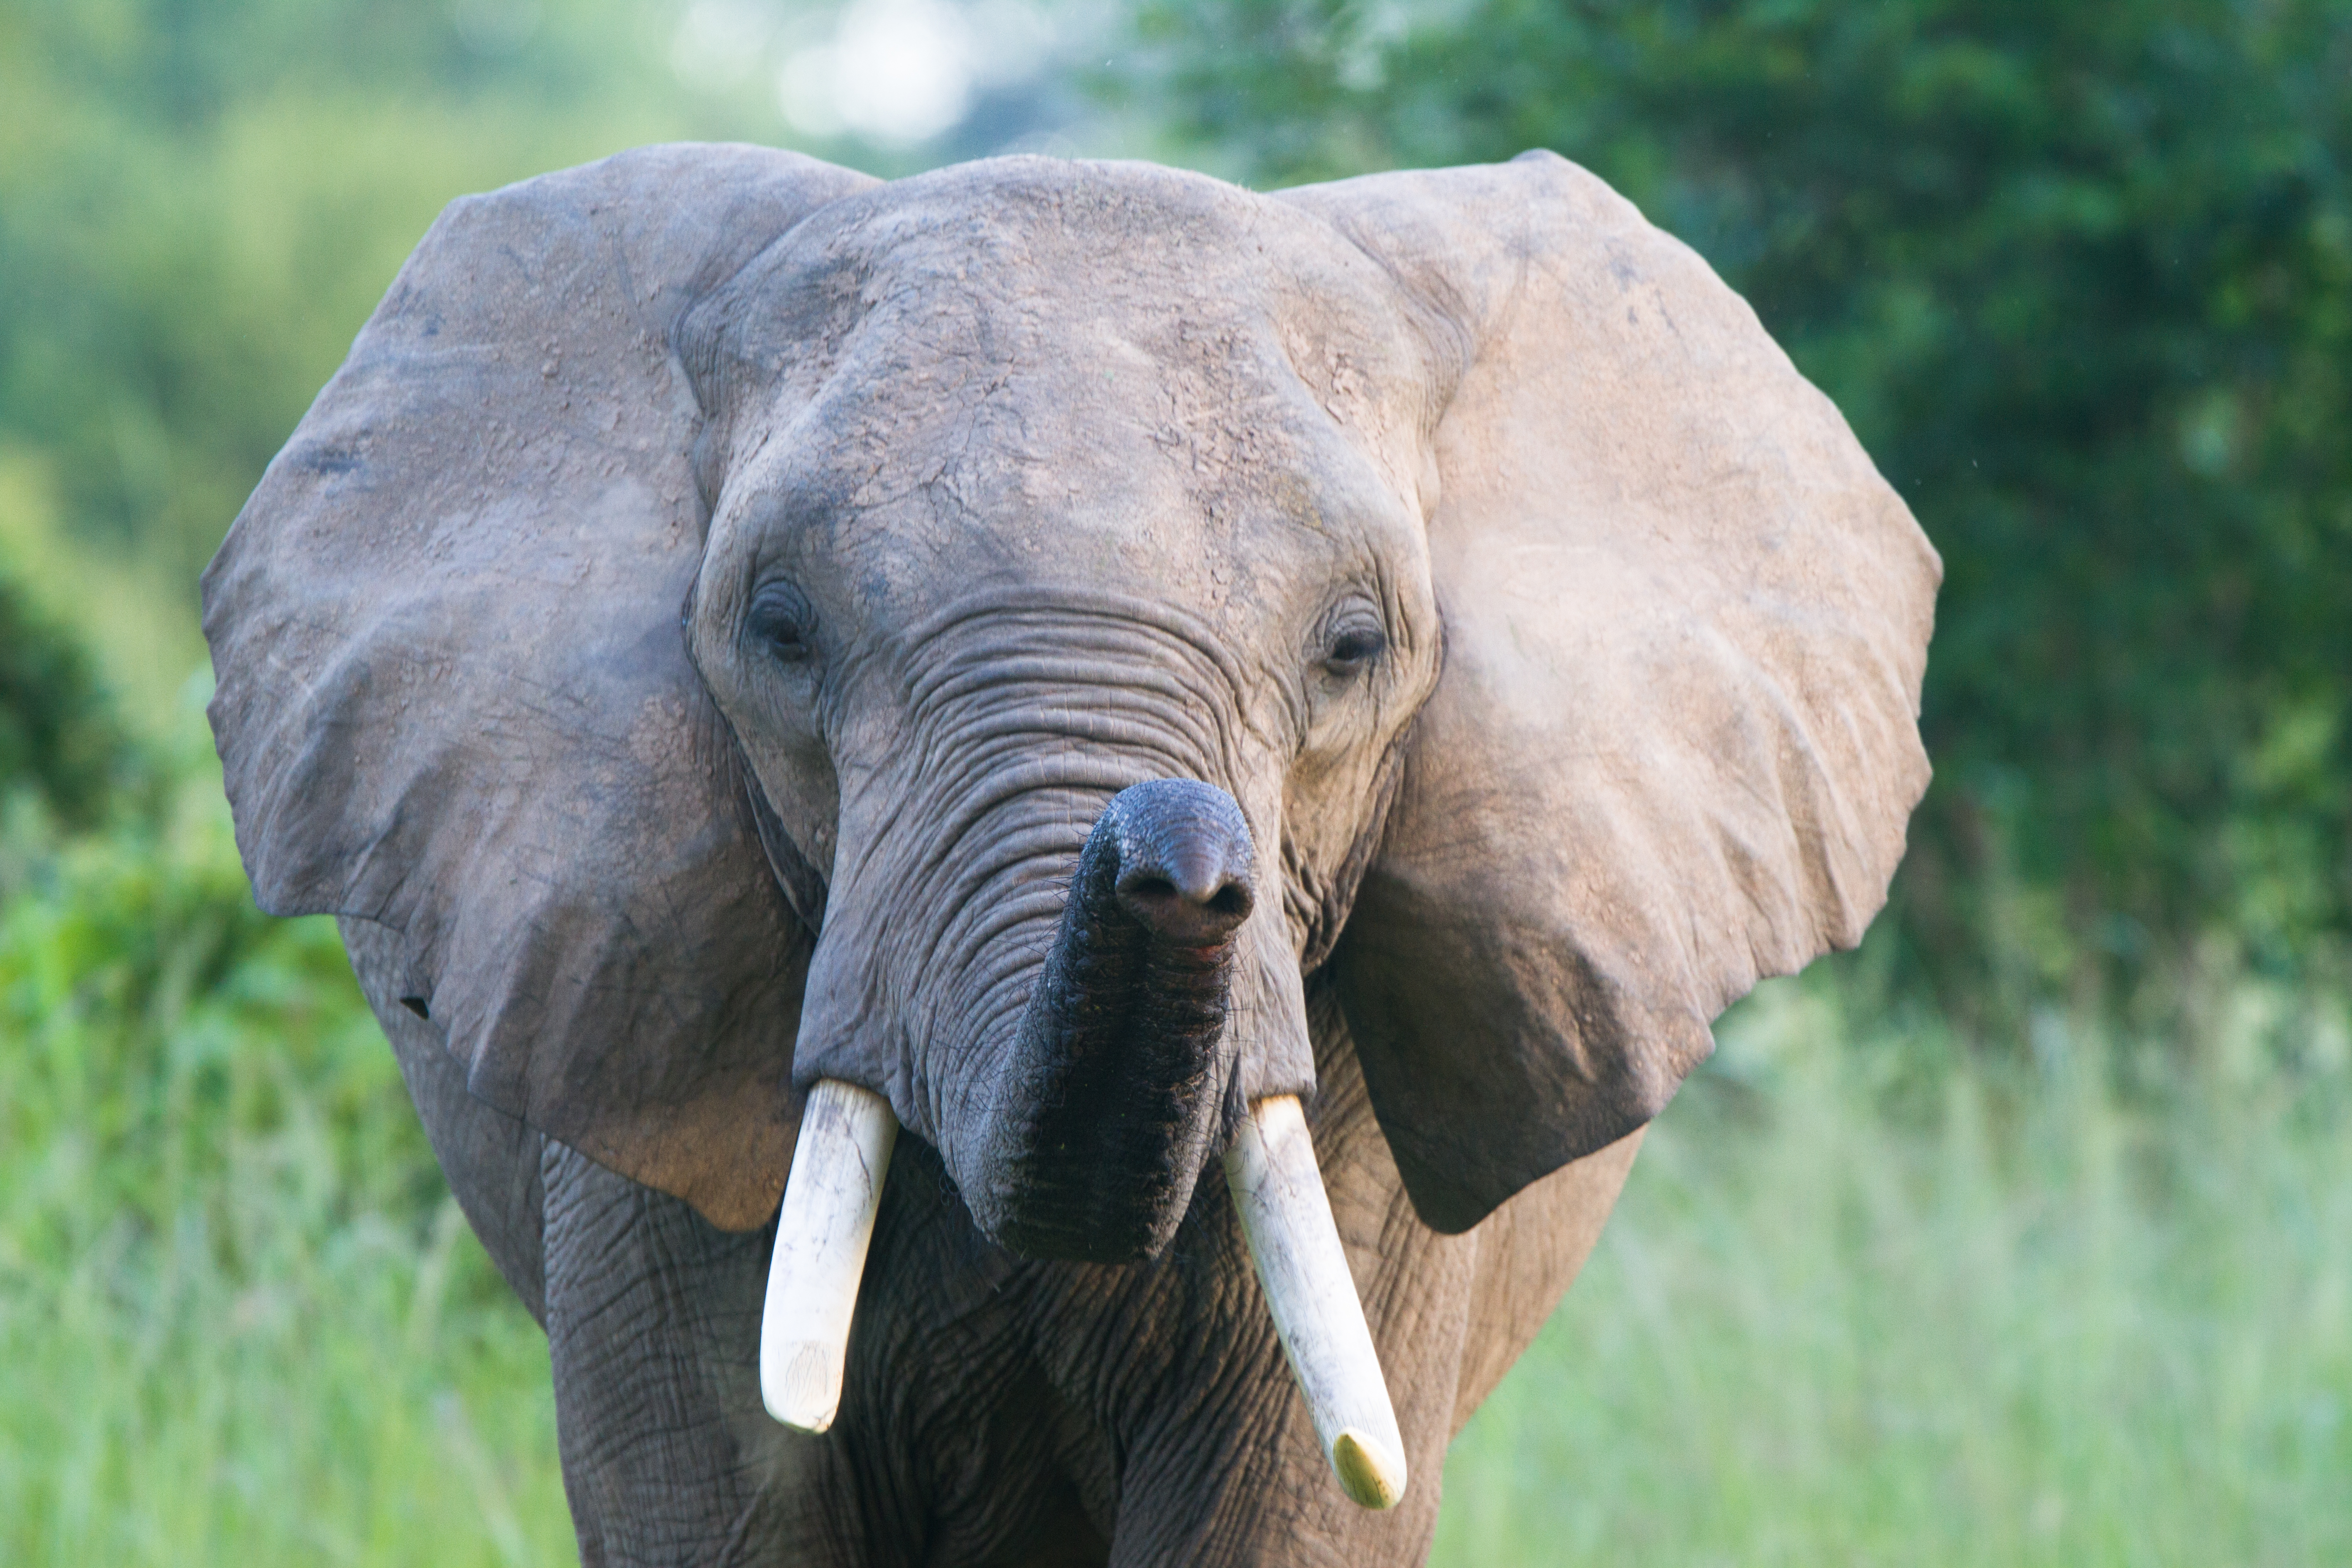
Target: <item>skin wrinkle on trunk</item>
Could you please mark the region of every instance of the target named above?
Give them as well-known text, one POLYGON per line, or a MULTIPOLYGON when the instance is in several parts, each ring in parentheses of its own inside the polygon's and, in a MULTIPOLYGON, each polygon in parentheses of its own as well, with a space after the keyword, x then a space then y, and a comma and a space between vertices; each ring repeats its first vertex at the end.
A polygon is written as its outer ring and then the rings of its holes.
MULTIPOLYGON (((1120 790, 1158 778, 1227 781, 1265 775, 1268 738, 1238 722, 1245 707, 1240 669, 1209 629, 1180 612, 1109 596, 1044 594, 1011 605, 986 588, 932 617, 891 657, 904 674, 887 750, 842 768, 844 811, 828 904, 834 910, 812 979, 794 1081, 836 1077, 882 1089, 911 1133, 935 1144, 961 1183, 973 1185, 1031 998, 1045 973, 1066 909, 1066 890, 1092 825, 1120 790)), ((1227 1120, 1223 1090, 1240 1079, 1226 1063, 1215 1084, 1197 1083, 1184 1096, 1212 1108, 1180 1163, 1192 1172, 1192 1143, 1212 1138, 1227 1120)), ((1287 943, 1252 939, 1234 951, 1251 968, 1287 943)), ((837 738, 872 721, 836 710, 824 726, 837 738)), ((1206 982, 1171 969, 1150 984, 1174 993, 1206 982)), ((1236 957, 1228 954, 1214 974, 1219 1022, 1236 957)), ((1269 819, 1253 838, 1276 841, 1277 801, 1255 803, 1269 819)), ((1280 870, 1252 853, 1251 877, 1262 884, 1280 870)))
MULTIPOLYGON (((961 650, 956 662, 971 664, 967 681, 930 681, 911 695, 908 752, 916 760, 912 776, 893 783, 884 797, 928 804, 940 819, 929 826, 919 859, 895 872, 902 886, 946 891, 959 909, 992 891, 983 883, 1003 879, 1007 851, 1025 848, 999 814, 1018 806, 1050 808, 1028 830, 1044 835, 1055 822, 1068 834, 1059 851, 1072 862, 1097 812, 1119 788, 1154 777, 1238 777, 1237 761, 1216 724, 1202 720, 1219 711, 1218 692, 1202 683, 1173 688, 1149 672, 1170 662, 1171 649, 1137 639, 1100 648, 1098 658, 1040 681, 1017 675, 1017 659, 989 665, 994 647, 961 650), (956 873, 968 843, 977 839, 989 852, 961 868, 963 885, 940 890, 940 879, 956 873)), ((915 973, 933 973, 942 950, 958 951, 944 927, 915 959, 915 973)))
POLYGON ((1104 752, 1172 763, 1154 776, 1242 777, 1231 727, 1234 716, 1249 711, 1248 683, 1209 629, 1162 606, 1094 596, 1063 605, 1026 585, 1020 604, 955 606, 909 640, 907 709, 910 727, 943 741, 1003 742, 1023 737, 1054 740, 1076 730, 1104 752))

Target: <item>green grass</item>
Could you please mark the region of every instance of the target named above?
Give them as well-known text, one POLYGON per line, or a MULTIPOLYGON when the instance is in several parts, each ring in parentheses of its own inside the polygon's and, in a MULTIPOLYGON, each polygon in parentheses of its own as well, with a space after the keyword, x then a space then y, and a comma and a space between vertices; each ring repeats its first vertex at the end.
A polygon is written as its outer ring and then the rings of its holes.
POLYGON ((267 922, 250 909, 215 777, 193 753, 161 818, 65 840, 20 795, 0 828, 0 1563, 37 1564, 512 1563, 564 1561, 572 1550, 555 1455, 544 1340, 498 1279, 442 1187, 391 1058, 355 990, 329 921, 267 922))
POLYGON ((1655 1129, 1587 1275, 1450 1455, 1437 1563, 2302 1564, 2352 1562, 2352 1142, 2345 1135, 2344 1015, 2241 982, 2206 1018, 2198 1071, 2124 1097, 2111 1090, 2110 1042, 2044 1016, 2033 1068, 1998 1069, 1938 1051, 1935 1029, 1859 1028, 1842 1016, 1835 983, 1771 986, 1725 1027, 1724 1065, 1696 1083, 1655 1129))
MULTIPOLYGON (((1589 1272, 1531 1352, 1459 1441, 1448 1467, 1439 1563, 2304 1563, 2352 1557, 2352 1090, 2343 999, 2272 992, 2243 977, 2208 984, 2167 1031, 2125 1040, 2044 1014, 2019 1061, 1962 1050, 1933 1020, 1896 1021, 1853 968, 1771 987, 1727 1021, 1724 1051, 1656 1128, 1589 1272)), ((519 1563, 571 1561, 541 1340, 461 1225, 325 921, 268 922, 253 913, 191 709, 165 805, 68 837, 19 798, 0 828, 0 1561, 12 1564, 519 1563)))

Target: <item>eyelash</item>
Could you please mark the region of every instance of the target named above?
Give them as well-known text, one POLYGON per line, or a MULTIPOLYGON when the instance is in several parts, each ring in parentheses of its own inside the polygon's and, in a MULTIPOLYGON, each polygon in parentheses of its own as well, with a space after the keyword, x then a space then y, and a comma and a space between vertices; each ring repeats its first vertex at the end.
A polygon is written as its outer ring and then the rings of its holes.
POLYGON ((1320 663, 1327 674, 1344 679, 1360 675, 1376 663, 1387 650, 1388 640, 1382 629, 1374 625, 1359 622, 1345 626, 1333 633, 1320 663))
POLYGON ((754 596, 745 619, 746 631, 764 644, 772 656, 784 662, 800 662, 813 655, 814 616, 803 596, 787 585, 772 584, 761 589, 754 596))

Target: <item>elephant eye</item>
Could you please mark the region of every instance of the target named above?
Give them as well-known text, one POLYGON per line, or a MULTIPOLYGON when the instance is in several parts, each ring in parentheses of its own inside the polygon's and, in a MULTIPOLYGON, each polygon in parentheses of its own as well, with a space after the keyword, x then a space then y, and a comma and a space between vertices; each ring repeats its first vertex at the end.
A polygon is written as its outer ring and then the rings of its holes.
POLYGON ((1360 674, 1378 659, 1387 647, 1387 639, 1380 626, 1359 622, 1344 625, 1334 632, 1321 662, 1324 669, 1334 678, 1348 679, 1360 674))
POLYGON ((814 614, 802 594, 790 584, 772 583, 756 591, 744 622, 747 636, 763 645, 773 657, 786 662, 796 662, 812 657, 814 625, 814 614))

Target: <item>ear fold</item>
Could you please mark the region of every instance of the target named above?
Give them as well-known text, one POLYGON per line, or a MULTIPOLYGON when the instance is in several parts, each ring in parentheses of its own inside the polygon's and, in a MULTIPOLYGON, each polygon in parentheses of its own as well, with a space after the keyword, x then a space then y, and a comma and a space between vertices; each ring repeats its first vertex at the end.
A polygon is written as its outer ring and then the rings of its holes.
POLYGON ((671 341, 682 314, 814 207, 874 182, 810 159, 761 149, 684 146, 645 150, 454 204, 436 224, 250 500, 205 577, 205 628, 219 680, 212 715, 243 854, 265 910, 365 917, 402 933, 411 979, 407 1004, 439 1027, 476 1096, 737 1229, 763 1224, 781 1194, 795 1119, 787 1082, 809 942, 768 868, 732 739, 688 664, 679 623, 708 521, 689 460, 701 413, 671 341))
POLYGON ((1411 739, 1401 791, 1335 960, 1371 1100, 1420 1214, 1441 1231, 1466 1229, 1526 1184, 1643 1125, 1712 1047, 1710 1020, 1763 975, 1793 972, 1828 948, 1852 946, 1880 906, 1928 771, 1915 724, 1939 560, 1839 416, 1701 260, 1585 172, 1545 153, 1502 166, 1367 178, 1290 193, 1386 266, 1427 315, 1433 342, 1463 363, 1434 439, 1442 489, 1428 537, 1446 639, 1445 668, 1411 739))

